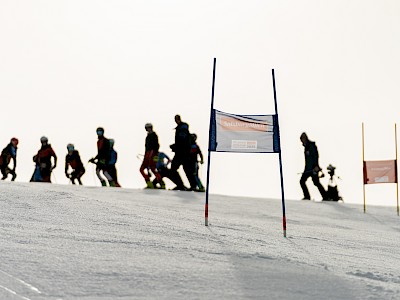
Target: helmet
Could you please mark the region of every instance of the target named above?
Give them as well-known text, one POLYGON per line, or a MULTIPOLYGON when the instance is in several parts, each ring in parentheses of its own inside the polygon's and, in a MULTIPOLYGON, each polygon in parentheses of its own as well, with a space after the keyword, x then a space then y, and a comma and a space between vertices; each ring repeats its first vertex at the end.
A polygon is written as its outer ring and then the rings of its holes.
POLYGON ((70 152, 74 151, 74 145, 70 143, 67 145, 67 149, 69 153, 70 152))
POLYGON ((96 130, 97 135, 103 135, 104 133, 104 128, 102 127, 98 127, 96 130))
POLYGON ((109 139, 110 146, 113 147, 115 142, 115 140, 113 139, 109 139))
POLYGON ((191 136, 194 142, 195 141, 197 140, 197 135, 194 133, 192 134, 191 135, 191 136))
POLYGON ((47 142, 46 143, 48 142, 48 138, 46 136, 42 136, 40 139, 41 143, 47 142))
POLYGON ((12 143, 16 143, 14 144, 18 145, 19 141, 17 138, 13 137, 10 142, 12 143))
POLYGON ((145 129, 149 128, 153 128, 153 125, 150 123, 146 123, 145 125, 145 129))

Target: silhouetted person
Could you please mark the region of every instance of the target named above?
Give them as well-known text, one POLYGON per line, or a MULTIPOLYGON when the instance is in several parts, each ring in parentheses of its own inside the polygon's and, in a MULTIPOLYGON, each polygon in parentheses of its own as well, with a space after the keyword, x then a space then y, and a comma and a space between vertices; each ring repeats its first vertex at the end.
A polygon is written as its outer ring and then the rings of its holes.
POLYGON ((102 186, 107 186, 106 179, 109 183, 109 186, 115 186, 115 183, 112 177, 108 172, 108 164, 110 160, 110 143, 108 139, 104 135, 104 128, 99 127, 95 130, 98 137, 97 146, 98 153, 95 157, 90 159, 89 162, 96 164, 96 174, 100 181, 102 186), (106 178, 105 180, 102 176, 101 171, 106 178))
POLYGON ((204 161, 203 155, 200 148, 196 142, 197 140, 197 135, 193 133, 191 136, 192 146, 191 144, 190 161, 191 165, 192 165, 194 177, 196 181, 196 191, 204 192, 205 190, 203 185, 199 177, 199 163, 203 165, 204 161), (200 160, 201 161, 197 161, 199 156, 200 160))
POLYGON ((74 184, 76 179, 80 185, 82 185, 81 178, 85 172, 85 169, 78 151, 76 150, 75 149, 73 144, 68 144, 67 146, 67 150, 68 152, 66 156, 65 163, 65 174, 67 178, 69 178, 73 185, 74 184), (72 172, 68 173, 69 166, 70 168, 71 166, 72 172))
POLYGON ((40 149, 37 154, 33 157, 33 161, 34 161, 36 165, 35 167, 35 171, 31 179, 31 182, 51 182, 51 175, 52 171, 56 168, 57 164, 57 157, 55 153, 50 144, 48 144, 48 138, 44 136, 40 139, 42 145, 40 149), (54 163, 53 165, 51 159, 53 156, 54 163))
POLYGON ((13 175, 11 180, 14 181, 16 178, 16 171, 15 173, 17 163, 16 161, 17 151, 18 139, 14 137, 13 137, 8 145, 2 150, 0 158, 0 168, 2 175, 3 175, 1 179, 4 180, 8 177, 9 174, 13 175), (13 166, 12 170, 9 166, 10 161, 11 163, 11 159, 13 162, 13 166))
POLYGON ((175 153, 171 166, 171 171, 177 171, 181 165, 182 165, 189 182, 192 190, 196 190, 196 182, 194 174, 194 170, 193 166, 190 161, 191 141, 191 136, 189 130, 189 125, 181 120, 180 114, 175 116, 175 121, 177 125, 175 129, 175 143, 170 146, 171 150, 175 153))
POLYGON ((150 170, 155 176, 158 182, 162 182, 161 176, 157 170, 156 166, 158 159, 159 143, 157 134, 153 130, 153 125, 150 123, 145 123, 145 130, 147 131, 147 135, 145 141, 145 154, 140 168, 140 172, 145 180, 147 185, 146 188, 155 188, 153 183, 150 179, 151 175, 150 170))
POLYGON ((310 196, 309 191, 306 185, 306 182, 309 177, 311 177, 314 184, 318 189, 323 199, 327 198, 326 197, 326 192, 320 183, 318 174, 321 169, 319 166, 319 156, 318 152, 317 147, 314 142, 310 141, 305 133, 301 133, 300 139, 304 147, 305 163, 305 167, 304 171, 300 180, 300 184, 303 191, 304 196, 303 200, 311 200, 310 196))
POLYGON ((116 187, 121 187, 118 181, 118 179, 116 165, 117 160, 118 156, 116 150, 115 152, 114 146, 115 142, 114 139, 109 139, 110 145, 110 159, 108 165, 108 172, 113 179, 116 187))
MULTIPOLYGON (((176 186, 173 190, 187 190, 187 189, 184 185, 182 180, 179 174, 176 170, 174 171, 168 168, 168 164, 172 163, 171 162, 170 158, 164 153, 163 152, 159 152, 158 154, 158 158, 156 166, 157 170, 163 179, 165 177, 171 180, 176 186)), ((165 189, 165 183, 161 178, 161 182, 157 178, 153 180, 153 184, 155 188, 165 189)))

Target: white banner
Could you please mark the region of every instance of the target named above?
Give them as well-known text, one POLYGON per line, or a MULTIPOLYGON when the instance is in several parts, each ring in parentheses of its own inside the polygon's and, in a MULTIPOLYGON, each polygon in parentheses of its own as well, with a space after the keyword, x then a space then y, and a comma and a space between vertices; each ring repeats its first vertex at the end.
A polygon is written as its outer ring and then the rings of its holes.
POLYGON ((222 152, 258 153, 274 153, 279 152, 279 137, 276 122, 276 115, 236 115, 214 110, 213 109, 211 132, 211 141, 210 145, 211 151, 222 152))

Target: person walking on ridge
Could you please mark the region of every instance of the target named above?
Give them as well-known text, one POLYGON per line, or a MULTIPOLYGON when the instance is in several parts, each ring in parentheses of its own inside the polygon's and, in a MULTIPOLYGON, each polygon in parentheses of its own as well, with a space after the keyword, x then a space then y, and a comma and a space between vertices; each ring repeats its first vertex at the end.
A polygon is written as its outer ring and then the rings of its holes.
POLYGON ((199 177, 199 163, 203 165, 204 161, 203 155, 200 148, 196 142, 197 140, 197 135, 193 133, 192 135, 191 133, 192 146, 191 144, 190 161, 192 166, 194 177, 196 181, 196 187, 195 191, 203 192, 206 190, 205 189, 199 177), (197 161, 199 156, 200 160, 201 161, 197 161))
POLYGON ((175 129, 175 143, 172 145, 170 145, 171 150, 175 153, 171 165, 171 171, 177 171, 182 164, 185 173, 189 182, 191 190, 196 190, 196 182, 194 174, 194 169, 192 165, 190 160, 191 142, 191 136, 189 130, 189 125, 181 120, 181 115, 175 115, 175 121, 177 125, 175 129))
POLYGON ((150 171, 154 174, 158 182, 162 182, 162 178, 158 171, 157 171, 156 167, 158 160, 159 143, 157 134, 153 130, 153 125, 150 123, 145 123, 145 130, 147 131, 147 135, 145 141, 145 154, 140 168, 140 172, 145 180, 147 185, 146 188, 155 188, 153 183, 150 179, 151 174, 150 171), (144 171, 147 170, 147 172, 144 171))
POLYGON ((115 186, 115 183, 111 175, 109 174, 107 169, 110 158, 110 143, 108 139, 104 135, 104 128, 99 127, 95 130, 98 137, 97 146, 98 153, 95 157, 90 159, 89 162, 96 164, 96 174, 100 181, 102 186, 107 186, 106 180, 102 177, 101 172, 103 173, 106 178, 108 182, 110 187, 115 186))
POLYGON ((303 132, 300 137, 300 139, 304 147, 305 163, 305 167, 304 171, 300 180, 300 185, 303 191, 304 196, 303 200, 309 200, 311 199, 309 191, 306 185, 306 182, 309 177, 311 177, 314 184, 318 189, 323 199, 326 199, 326 192, 319 180, 319 172, 322 170, 319 165, 319 155, 317 147, 315 142, 309 140, 307 134, 303 132))
POLYGON ((110 145, 110 159, 108 165, 108 172, 113 179, 115 184, 115 187, 121 187, 118 181, 117 171, 116 166, 118 155, 114 148, 115 140, 113 139, 109 139, 110 145))

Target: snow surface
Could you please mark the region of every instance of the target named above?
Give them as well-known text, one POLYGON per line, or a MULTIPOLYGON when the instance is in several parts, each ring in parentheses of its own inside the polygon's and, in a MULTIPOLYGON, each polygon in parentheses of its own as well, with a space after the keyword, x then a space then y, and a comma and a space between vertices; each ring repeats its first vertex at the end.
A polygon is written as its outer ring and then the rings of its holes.
POLYGON ((0 299, 259 299, 400 299, 400 219, 393 208, 370 207, 365 215, 360 206, 340 203, 321 203, 305 201, 287 201, 288 238, 283 238, 281 224, 281 204, 279 200, 231 197, 210 195, 210 226, 204 227, 204 193, 149 190, 140 190, 1 182, 0 187, 0 299))

